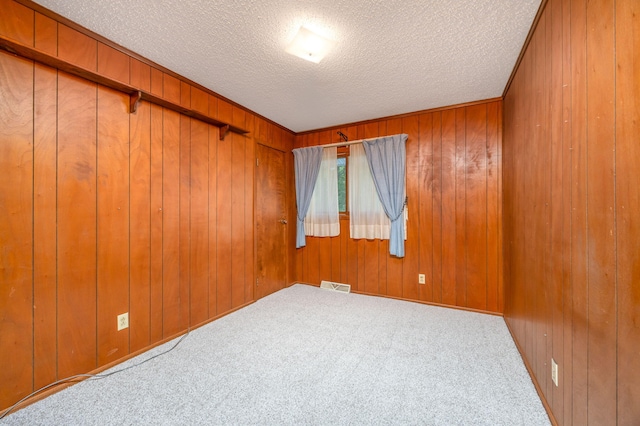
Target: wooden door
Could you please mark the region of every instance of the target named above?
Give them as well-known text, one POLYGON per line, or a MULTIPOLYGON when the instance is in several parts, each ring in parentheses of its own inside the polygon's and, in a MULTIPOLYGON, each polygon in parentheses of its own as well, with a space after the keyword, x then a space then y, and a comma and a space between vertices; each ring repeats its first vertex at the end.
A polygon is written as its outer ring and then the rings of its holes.
POLYGON ((286 287, 286 263, 287 259, 286 250, 287 233, 286 204, 285 153, 257 143, 256 184, 256 269, 256 300, 286 287))

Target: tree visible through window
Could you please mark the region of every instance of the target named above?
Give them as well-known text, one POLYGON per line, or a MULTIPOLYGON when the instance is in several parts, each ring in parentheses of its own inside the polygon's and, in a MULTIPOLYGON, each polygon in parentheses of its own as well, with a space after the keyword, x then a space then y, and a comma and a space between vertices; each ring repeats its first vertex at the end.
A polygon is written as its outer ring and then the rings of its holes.
POLYGON ((347 156, 339 156, 337 159, 338 188, 338 207, 340 213, 347 213, 347 156))

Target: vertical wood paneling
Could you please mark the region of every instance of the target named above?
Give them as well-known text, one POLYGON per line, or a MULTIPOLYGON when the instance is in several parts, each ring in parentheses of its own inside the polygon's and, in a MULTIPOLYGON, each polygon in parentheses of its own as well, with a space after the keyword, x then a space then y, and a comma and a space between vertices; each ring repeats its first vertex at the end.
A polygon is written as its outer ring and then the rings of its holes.
POLYGON ((407 231, 407 238, 405 242, 405 257, 403 261, 403 273, 402 294, 404 298, 420 300, 418 288, 422 291, 426 285, 418 285, 418 273, 423 271, 419 270, 420 251, 419 253, 420 223, 419 217, 421 209, 419 192, 420 174, 420 148, 421 142, 418 115, 412 115, 402 119, 402 132, 408 135, 406 146, 406 195, 412 207, 408 207, 408 219, 406 223, 407 231))
POLYGON ((151 91, 151 67, 134 58, 129 58, 130 78, 129 83, 133 86, 144 90, 151 91))
POLYGON ((56 322, 49 319, 55 318, 57 309, 56 296, 56 279, 57 275, 56 262, 56 182, 57 88, 57 71, 36 63, 34 70, 34 154, 33 189, 34 193, 33 222, 33 274, 34 334, 33 338, 34 348, 34 388, 39 388, 56 380, 57 375, 56 362, 56 322))
POLYGON ((159 70, 155 68, 151 67, 151 79, 150 83, 151 87, 151 93, 158 96, 163 96, 164 89, 163 84, 163 73, 159 70))
POLYGON ((0 35, 10 38, 33 47, 34 39, 34 28, 33 26, 34 14, 33 10, 12 0, 0 0, 0 10, 4 11, 0 23, 0 35))
MULTIPOLYGON (((232 171, 234 186, 232 196, 232 229, 233 247, 232 270, 233 277, 232 304, 234 308, 242 305, 246 301, 247 285, 247 279, 253 274, 247 274, 247 265, 248 255, 246 251, 247 234, 245 229, 246 217, 245 219, 246 203, 245 189, 249 184, 246 179, 247 153, 247 146, 250 142, 249 138, 243 135, 233 134, 232 171)), ((243 128, 247 127, 245 111, 233 105, 231 122, 243 128)))
POLYGON ((5 383, 0 389, 0 406, 4 407, 31 392, 33 381, 33 288, 32 222, 33 218, 33 175, 34 171, 33 156, 33 101, 34 79, 32 62, 0 52, 0 85, 2 92, 0 99, 0 169, 3 175, 0 181, 0 237, 3 247, 0 253, 0 331, 3 346, 0 352, 0 383, 5 383))
MULTIPOLYGON (((509 288, 509 295, 514 311, 526 312, 525 304, 527 300, 521 295, 525 292, 526 282, 522 277, 528 277, 521 259, 525 259, 526 241, 526 232, 524 212, 513 213, 514 224, 512 237, 508 239, 510 246, 508 250, 512 258, 508 262, 513 269, 510 279, 521 281, 522 285, 509 288), (522 240, 523 244, 516 244, 517 240, 522 240)), ((512 176, 505 177, 505 181, 511 181, 514 189, 509 195, 509 212, 516 205, 526 205, 525 211, 529 210, 530 206, 526 204, 524 179, 520 179, 514 172, 512 176)), ((515 146, 507 146, 507 150, 514 153, 508 158, 516 164, 510 164, 505 168, 520 170, 531 164, 525 160, 529 154, 523 150, 527 147, 515 146)), ((521 80, 529 80, 530 55, 526 55, 523 59, 521 65, 523 70, 521 80)), ((514 328, 524 334, 525 321, 522 317, 514 321, 514 328)), ((523 118, 519 136, 523 137, 527 124, 528 116, 530 112, 528 107, 523 118)), ((530 86, 525 86, 520 102, 524 104, 524 99, 531 99, 530 86)), ((521 344, 527 351, 529 340, 525 339, 521 344)), ((531 173, 527 169, 526 174, 531 173)))
POLYGON ((304 265, 303 267, 306 272, 307 270, 307 282, 314 283, 319 283, 321 279, 320 278, 320 258, 319 239, 315 238, 306 238, 306 249, 304 250, 305 254, 304 265))
POLYGON ((163 109, 163 136, 162 141, 163 145, 162 158, 163 163, 162 186, 162 215, 163 223, 162 228, 163 260, 162 264, 163 278, 162 294, 163 298, 163 337, 172 336, 180 330, 181 316, 181 302, 179 267, 180 263, 180 157, 180 115, 172 111, 163 109))
MULTIPOLYGON (((179 261, 178 273, 179 277, 179 317, 178 324, 180 330, 188 327, 190 319, 189 309, 191 296, 190 291, 191 261, 190 224, 191 178, 191 118, 180 114, 179 171, 179 261)), ((189 100, 182 95, 182 102, 185 103, 189 100)), ((183 89, 180 93, 184 93, 183 89)))
POLYGON ((324 280, 330 281, 332 273, 332 249, 331 238, 318 238, 319 260, 319 278, 321 281, 324 280))
POLYGON ((465 165, 466 169, 465 175, 466 179, 465 191, 466 207, 465 218, 466 238, 466 263, 467 303, 464 305, 472 308, 485 310, 487 306, 487 268, 487 181, 486 170, 487 104, 467 107, 465 165))
POLYGON ((151 243, 152 235, 151 172, 151 108, 149 103, 143 102, 138 107, 136 113, 130 116, 129 174, 130 180, 130 222, 129 226, 130 238, 130 272, 129 277, 130 299, 129 309, 130 327, 130 351, 134 352, 149 345, 151 341, 151 275, 152 267, 151 256, 152 248, 151 243))
POLYGON ((588 225, 587 229, 588 306, 589 330, 588 334, 589 356, 588 385, 588 421, 592 424, 602 424, 616 418, 617 411, 615 398, 617 377, 603 366, 616 365, 616 294, 611 291, 616 285, 615 185, 615 108, 610 107, 615 104, 615 41, 614 4, 610 2, 587 4, 587 134, 588 140, 587 163, 587 211, 588 225))
POLYGON ((150 105, 150 136, 151 140, 150 177, 150 201, 151 205, 150 218, 150 240, 151 244, 150 255, 150 311, 150 334, 151 342, 158 342, 164 335, 164 322, 163 318, 164 306, 163 288, 164 276, 163 260, 164 256, 164 231, 163 227, 164 221, 163 207, 164 203, 163 178, 163 140, 164 128, 163 121, 164 117, 163 108, 156 105, 150 105))
POLYGON ((218 314, 228 311, 232 305, 232 276, 231 272, 232 252, 232 229, 231 188, 232 172, 231 168, 232 154, 232 138, 225 138, 224 140, 217 143, 217 207, 216 209, 217 223, 216 229, 217 239, 217 310, 218 314))
POLYGON ((456 111, 452 110, 442 111, 442 128, 441 151, 442 172, 441 193, 442 253, 442 304, 456 305, 456 178, 456 111))
POLYGON ((98 367, 107 364, 129 353, 129 328, 117 331, 117 315, 129 312, 129 191, 129 129, 128 96, 104 87, 98 87, 97 154, 97 345, 98 349, 97 358, 98 367))
MULTIPOLYGON (((218 142, 218 189, 217 193, 218 209, 217 215, 218 221, 217 227, 218 243, 217 252, 218 258, 217 262, 218 280, 218 305, 217 309, 219 314, 227 311, 232 308, 232 299, 233 283, 232 268, 233 256, 232 247, 233 243, 232 222, 232 201, 233 187, 231 183, 234 178, 232 171, 234 137, 232 136, 218 142)), ((226 101, 219 99, 217 104, 218 110, 218 119, 228 123, 232 120, 232 106, 226 101)))
POLYGON ((88 69, 93 71, 97 71, 97 41, 65 25, 58 23, 58 56, 61 59, 88 69))
POLYGON ((209 288, 208 252, 209 248, 208 196, 209 162, 209 126, 205 123, 195 120, 191 120, 191 168, 190 191, 190 259, 190 319, 189 324, 193 326, 201 323, 208 319, 209 302, 208 298, 209 288))
MULTIPOLYGON (((346 256, 347 270, 347 278, 345 282, 351 285, 353 289, 357 289, 358 281, 358 248, 357 241, 351 238, 347 238, 346 246, 347 250, 346 256)), ((304 274, 304 271, 300 271, 299 274, 301 273, 304 274)), ((306 265, 302 265, 303 268, 306 265)))
POLYGON ((130 76, 129 57, 123 53, 111 47, 99 42, 97 46, 97 67, 98 73, 113 79, 125 83, 129 83, 130 76))
MULTIPOLYGON (((340 282, 341 268, 341 247, 340 249, 341 240, 339 236, 335 236, 330 238, 330 248, 329 252, 330 256, 330 266, 331 264, 329 280, 336 282, 340 282)), ((342 223, 344 220, 339 223, 342 229, 342 223)), ((343 232, 341 228, 341 233, 343 232)))
MULTIPOLYGON (((209 250, 208 254, 209 258, 208 267, 208 319, 217 316, 217 285, 218 281, 217 264, 218 253, 217 252, 217 177, 218 173, 217 162, 217 142, 219 139, 219 133, 218 128, 209 125, 208 138, 208 207, 208 246, 209 250)), ((210 114, 213 109, 210 101, 210 114)))
POLYGON ((433 259, 432 263, 433 267, 433 302, 442 303, 443 285, 443 248, 442 225, 442 185, 443 173, 442 150, 442 112, 434 112, 432 121, 433 127, 432 131, 433 143, 433 179, 432 188, 433 202, 432 206, 433 216, 432 232, 433 238, 433 259))
POLYGON ((240 135, 232 134, 231 137, 231 195, 230 200, 226 201, 231 204, 231 288, 231 307, 236 308, 244 303, 245 285, 245 255, 244 212, 245 164, 245 137, 240 135))
MULTIPOLYGON (((550 272, 549 281, 552 285, 550 291, 552 325, 550 344, 551 353, 547 355, 547 359, 551 358, 563 362, 562 306, 563 300, 563 263, 562 242, 563 174, 562 120, 563 116, 562 101, 562 4, 554 1, 545 12, 549 16, 547 23, 547 53, 549 57, 546 73, 549 97, 550 121, 551 125, 549 130, 551 157, 550 196, 550 229, 549 266, 550 272)), ((559 422, 563 421, 563 394, 565 387, 564 380, 559 380, 559 387, 554 387, 552 381, 547 382, 547 395, 559 422)))
POLYGON ((640 155, 640 146, 637 139, 640 132, 640 61, 638 53, 640 49, 640 8, 637 2, 629 1, 616 2, 616 37, 615 122, 615 145, 616 241, 617 262, 616 266, 617 292, 617 398, 617 417, 619 425, 632 425, 640 419, 640 405, 637 400, 640 390, 640 371, 637 367, 637 360, 640 353, 640 301, 640 264, 637 260, 640 229, 637 219, 640 208, 640 188, 637 184, 640 155))
POLYGON ((505 316, 539 387, 558 424, 635 424, 640 416, 633 403, 640 392, 638 374, 629 369, 638 352, 638 327, 634 317, 639 302, 637 291, 630 289, 639 229, 632 225, 627 210, 639 198, 633 182, 637 181, 637 165, 640 152, 636 149, 638 110, 634 99, 638 97, 637 71, 639 39, 628 31, 637 15, 632 2, 587 2, 583 0, 549 0, 505 99, 504 220, 505 240, 511 245, 505 252, 507 293, 505 316), (552 356, 559 365, 560 374, 558 387, 551 383, 548 366, 552 356))
MULTIPOLYGON (((405 258, 397 258, 388 254, 388 240, 356 240, 349 238, 347 217, 341 220, 341 235, 336 239, 307 237, 307 247, 296 250, 298 262, 296 280, 318 285, 325 276, 339 275, 342 281, 351 284, 354 291, 453 305, 497 312, 502 310, 502 276, 500 168, 501 156, 501 102, 494 101, 471 106, 411 115, 397 119, 376 120, 341 128, 350 140, 407 133, 407 191, 409 202, 408 238, 405 245, 405 258), (426 284, 418 284, 418 273, 426 274, 426 284), (338 263, 341 271, 328 270, 338 263)), ((325 130, 297 136, 295 146, 304 146, 335 142, 334 132, 325 130)))
POLYGON ((497 243, 498 263, 498 280, 497 284, 498 302, 497 312, 504 312, 504 236, 503 207, 504 198, 503 195, 503 175, 504 171, 503 164, 503 119, 504 111, 502 101, 498 105, 497 132, 498 138, 497 163, 498 185, 497 189, 498 203, 497 221, 498 223, 497 229, 498 235, 497 243))
POLYGON ((208 106, 209 112, 208 116, 213 118, 217 118, 218 116, 218 98, 215 96, 209 93, 208 98, 208 106))
POLYGON ((348 271, 347 240, 348 239, 343 237, 349 234, 349 224, 348 220, 340 220, 340 234, 342 237, 339 236, 334 238, 338 241, 338 247, 333 246, 332 250, 334 257, 332 258, 332 262, 339 262, 340 268, 340 273, 337 282, 348 283, 348 271), (340 254, 337 257, 335 254, 336 252, 340 254))
MULTIPOLYGON (((255 140, 251 138, 245 138, 245 150, 244 173, 245 178, 244 197, 244 236, 245 254, 244 267, 245 279, 244 304, 256 299, 255 298, 255 282, 256 278, 255 269, 255 247, 254 240, 255 236, 254 225, 254 192, 255 184, 254 180, 256 156, 255 140)), ((253 128, 253 116, 247 115, 246 122, 247 128, 253 128)), ((285 212, 287 211, 289 199, 288 194, 285 194, 285 212)), ((286 188, 292 188, 293 182, 285 182, 286 188)), ((290 267, 290 259, 285 260, 285 267, 290 267)), ((288 225, 287 230, 291 229, 291 225, 288 225)), ((288 239, 285 239, 285 244, 288 244, 288 239)), ((283 285, 285 286, 291 281, 288 281, 283 285)), ((287 144, 283 140, 281 144, 287 144)), ((292 223, 291 218, 288 223, 292 223)), ((288 280, 288 275, 284 278, 288 280)))
MULTIPOLYGON (((209 306, 208 310, 209 318, 215 317, 217 313, 217 285, 218 281, 217 266, 217 178, 218 171, 217 160, 217 142, 219 139, 219 129, 209 125, 209 142, 208 159, 209 163, 208 167, 209 171, 208 186, 208 227, 209 231, 208 235, 209 241, 209 269, 208 296, 209 306)), ((217 117, 218 111, 218 103, 217 98, 212 95, 208 95, 208 116, 213 117, 217 117)))
MULTIPOLYGON (((246 114, 245 110, 235 105, 231 105, 231 118, 230 123, 233 125, 250 130, 245 122, 246 118, 246 114)), ((272 144, 277 145, 280 149, 280 145, 277 136, 275 132, 271 141, 272 144)))
POLYGON ((194 87, 190 87, 191 95, 190 99, 191 106, 194 110, 203 114, 207 115, 209 111, 208 98, 207 93, 201 90, 194 87))
POLYGON ((217 99, 217 118, 221 121, 228 123, 231 123, 233 119, 233 106, 228 102, 222 99, 217 99))
MULTIPOLYGON (((538 282, 548 282, 549 261, 549 223, 550 173, 534 173, 534 163, 529 161, 527 170, 533 175, 526 193, 531 194, 528 199, 531 216, 527 239, 530 248, 527 255, 542 261, 541 265, 536 267, 534 263, 529 263, 531 271, 527 274, 530 291, 532 291, 538 282)), ((539 121, 541 117, 547 117, 548 100, 545 79, 547 74, 546 59, 546 38, 547 16, 546 9, 539 21, 537 31, 532 42, 534 47, 530 71, 533 84, 533 105, 530 123, 531 129, 534 135, 534 143, 531 144, 529 157, 539 158, 548 167, 551 163, 549 145, 545 142, 549 140, 547 133, 548 126, 542 126, 539 121), (540 66, 543 72, 535 72, 540 66)), ((535 292, 536 296, 530 300, 530 312, 535 318, 531 325, 533 330, 531 345, 537 355, 533 364, 534 369, 540 377, 539 384, 543 392, 547 392, 549 380, 548 367, 550 363, 547 359, 549 343, 547 326, 549 322, 548 307, 548 292, 546 288, 541 291, 535 292)))
POLYGON ((499 227, 498 216, 502 206, 499 201, 498 181, 499 177, 499 171, 498 167, 500 160, 498 153, 498 146, 500 142, 498 131, 499 103, 493 102, 487 105, 487 129, 486 152, 486 218, 487 222, 486 237, 486 309, 490 311, 500 311, 498 307, 499 260, 501 256, 499 249, 499 227))
POLYGON ((387 266, 389 255, 389 244, 388 240, 380 241, 378 253, 378 278, 379 282, 378 286, 380 294, 385 295, 388 293, 388 271, 387 266))
POLYGON ((563 413, 555 413, 566 425, 571 423, 573 409, 572 352, 573 315, 572 302, 571 252, 563 247, 571 247, 572 226, 571 222, 572 214, 572 204, 571 194, 573 186, 572 177, 572 140, 571 136, 572 128, 572 96, 571 73, 571 25, 570 0, 562 0, 562 104, 562 112, 563 182, 562 192, 563 196, 563 216, 562 220, 563 226, 562 240, 563 252, 563 341, 563 348, 564 354, 560 378, 564 384, 563 405, 563 413))
POLYGON ((571 239, 572 312, 574 324, 572 349, 574 354, 571 364, 573 369, 572 382, 573 386, 572 413, 572 424, 588 424, 587 414, 588 354, 588 308, 587 239, 587 201, 586 192, 587 140, 586 126, 587 118, 586 93, 586 40, 587 36, 586 17, 586 1, 580 0, 571 2, 571 79, 572 121, 571 144, 572 155, 571 226, 572 230, 571 239))
POLYGON ((433 151, 433 113, 419 115, 419 137, 420 143, 417 158, 419 163, 418 168, 416 201, 418 206, 419 233, 418 233, 419 273, 425 274, 425 286, 418 285, 418 299, 425 301, 434 301, 433 295, 434 279, 433 265, 434 259, 433 228, 433 198, 434 174, 433 151))
POLYGON ((58 314, 57 318, 58 340, 58 377, 65 377, 79 373, 90 371, 96 367, 96 249, 96 126, 97 90, 96 85, 60 72, 58 78, 58 156, 57 204, 58 230, 57 247, 58 289, 58 314))
MULTIPOLYGON (((128 114, 128 96, 20 58, 0 52, 0 78, 6 107, 0 108, 2 161, 5 179, 0 179, 0 198, 6 218, 0 224, 3 244, 11 249, 0 270, 9 293, 0 293, 2 347, 0 361, 6 367, 0 375, 0 411, 37 388, 77 373, 88 373, 103 364, 118 360, 168 337, 253 300, 254 252, 253 212, 255 152, 254 138, 232 135, 220 143, 217 128, 142 101, 135 114, 128 114), (130 328, 117 332, 116 315, 129 311, 130 328), (219 235, 229 232, 223 245, 219 235), (222 146, 222 158, 218 157, 218 145, 222 146)), ((108 76, 256 132, 258 121, 265 144, 286 151, 292 149, 294 135, 224 100, 218 109, 218 98, 101 42, 14 1, 0 0, 3 16, 0 22, 0 34, 108 76)))
POLYGON ((39 13, 35 12, 35 47, 40 50, 55 56, 57 56, 57 33, 58 29, 56 21, 39 13))
POLYGON ((190 108, 191 106, 191 86, 187 83, 181 80, 180 81, 180 105, 186 108, 190 108))
MULTIPOLYGON (((161 73, 162 77, 162 96, 166 99, 170 101, 175 103, 180 104, 182 100, 181 95, 181 82, 176 78, 166 73, 161 73)), ((152 88, 153 86, 153 78, 154 76, 152 71, 152 88)))
POLYGON ((466 253, 467 249, 466 222, 466 114, 466 109, 456 109, 455 114, 455 210, 454 218, 455 222, 455 304, 459 306, 466 306, 467 300, 467 291, 466 272, 467 262, 466 253))

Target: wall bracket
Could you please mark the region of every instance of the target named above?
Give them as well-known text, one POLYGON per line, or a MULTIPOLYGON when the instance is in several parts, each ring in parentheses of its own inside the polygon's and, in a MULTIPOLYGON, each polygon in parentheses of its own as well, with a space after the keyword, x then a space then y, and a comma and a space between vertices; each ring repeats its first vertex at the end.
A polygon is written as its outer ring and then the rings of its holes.
POLYGON ((135 113, 137 110, 138 105, 142 98, 142 91, 138 91, 134 93, 129 95, 130 97, 130 113, 135 113))
POLYGON ((230 125, 227 124, 222 126, 219 129, 219 138, 220 140, 224 140, 225 137, 230 130, 230 125))

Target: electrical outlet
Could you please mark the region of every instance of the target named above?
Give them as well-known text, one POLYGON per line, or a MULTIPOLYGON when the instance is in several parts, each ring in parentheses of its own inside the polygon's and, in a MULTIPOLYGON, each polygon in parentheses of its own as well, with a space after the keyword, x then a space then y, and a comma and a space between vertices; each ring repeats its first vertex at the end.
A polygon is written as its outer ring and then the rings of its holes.
POLYGON ((117 330, 119 331, 125 329, 129 327, 129 321, 128 312, 124 313, 117 316, 117 330))
POLYGON ((419 279, 418 277, 419 284, 425 284, 425 274, 419 274, 419 279))
POLYGON ((558 366, 554 359, 552 357, 551 364, 551 374, 552 380, 556 387, 558 386, 558 366))

